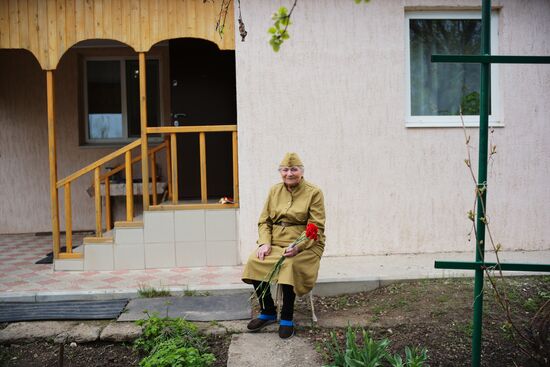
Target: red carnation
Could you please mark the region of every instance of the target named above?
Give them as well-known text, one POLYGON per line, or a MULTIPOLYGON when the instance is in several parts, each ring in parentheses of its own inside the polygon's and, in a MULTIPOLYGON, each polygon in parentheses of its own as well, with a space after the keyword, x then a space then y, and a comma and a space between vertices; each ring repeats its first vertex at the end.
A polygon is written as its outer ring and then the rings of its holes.
POLYGON ((310 239, 317 240, 318 238, 318 227, 313 223, 308 223, 306 229, 306 236, 310 239))

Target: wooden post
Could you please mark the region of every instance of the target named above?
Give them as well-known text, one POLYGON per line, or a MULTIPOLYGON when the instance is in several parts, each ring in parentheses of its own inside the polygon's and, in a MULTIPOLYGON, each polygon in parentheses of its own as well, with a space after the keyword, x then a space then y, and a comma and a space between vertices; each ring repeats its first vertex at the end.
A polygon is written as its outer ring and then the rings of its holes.
POLYGON ((106 177, 104 180, 105 194, 105 214, 106 230, 108 231, 112 229, 111 207, 110 194, 110 177, 106 177))
POLYGON ((139 69, 140 103, 141 143, 141 151, 142 179, 143 201, 143 211, 148 210, 149 206, 149 183, 148 160, 148 153, 147 124, 146 85, 146 64, 145 53, 141 52, 139 54, 139 69))
POLYGON ((65 207, 65 219, 66 241, 66 253, 72 253, 72 229, 71 196, 71 191, 70 182, 68 182, 64 185, 65 207))
POLYGON ((206 150, 205 133, 200 131, 199 135, 200 155, 200 170, 201 192, 201 203, 207 203, 207 183, 206 150))
POLYGON ((238 166, 238 142, 237 131, 232 132, 232 136, 233 168, 233 195, 234 203, 239 203, 239 189, 238 166))
POLYGON ((157 182, 156 178, 157 174, 156 165, 156 152, 151 153, 151 162, 152 190, 152 201, 153 205, 157 205, 157 182))
POLYGON ((165 141, 166 149, 165 147, 167 173, 166 178, 168 186, 168 196, 171 201, 172 197, 172 186, 171 155, 171 149, 170 140, 168 136, 165 136, 165 141))
POLYGON ((94 169, 94 194, 95 204, 96 226, 96 237, 102 237, 101 213, 101 203, 100 180, 100 168, 99 166, 94 169))
POLYGON ((177 156, 177 142, 175 133, 171 133, 170 135, 171 143, 170 141, 171 150, 170 148, 171 154, 171 161, 172 167, 171 171, 172 181, 172 200, 173 204, 178 204, 178 179, 177 156))
POLYGON ((47 102, 48 135, 48 148, 50 172, 50 189, 51 209, 50 214, 52 226, 52 233, 54 258, 58 258, 60 247, 59 211, 58 202, 58 192, 56 187, 57 181, 57 168, 55 130, 55 115, 53 70, 46 70, 47 102))
POLYGON ((125 166, 126 188, 126 221, 133 221, 134 214, 133 191, 133 178, 131 156, 131 152, 127 151, 125 154, 125 166))

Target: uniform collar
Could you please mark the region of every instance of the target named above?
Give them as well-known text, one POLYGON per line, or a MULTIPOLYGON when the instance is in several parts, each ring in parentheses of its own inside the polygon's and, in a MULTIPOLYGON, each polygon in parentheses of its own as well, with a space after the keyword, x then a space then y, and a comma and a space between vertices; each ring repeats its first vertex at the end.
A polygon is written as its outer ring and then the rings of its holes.
POLYGON ((283 182, 283 186, 285 187, 285 190, 293 195, 300 191, 304 186, 305 180, 303 177, 302 178, 299 183, 295 186, 294 185, 292 192, 290 189, 289 191, 287 187, 283 182))

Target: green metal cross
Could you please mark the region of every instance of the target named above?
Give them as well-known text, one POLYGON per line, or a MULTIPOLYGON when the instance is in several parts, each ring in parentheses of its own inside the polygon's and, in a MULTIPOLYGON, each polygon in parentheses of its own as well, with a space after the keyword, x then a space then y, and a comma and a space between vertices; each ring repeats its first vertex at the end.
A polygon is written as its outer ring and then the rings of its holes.
POLYGON ((527 271, 550 272, 550 264, 524 264, 518 263, 498 264, 485 262, 485 218, 487 187, 488 128, 490 85, 490 64, 495 63, 529 63, 550 64, 550 56, 496 56, 490 54, 490 24, 491 4, 490 0, 482 0, 482 55, 432 55, 431 62, 481 63, 480 108, 479 160, 477 189, 478 191, 476 221, 476 262, 435 261, 435 268, 446 269, 464 269, 475 270, 473 330, 472 337, 472 366, 479 367, 481 362, 481 341, 483 306, 483 295, 484 271, 488 268, 505 271, 527 271))

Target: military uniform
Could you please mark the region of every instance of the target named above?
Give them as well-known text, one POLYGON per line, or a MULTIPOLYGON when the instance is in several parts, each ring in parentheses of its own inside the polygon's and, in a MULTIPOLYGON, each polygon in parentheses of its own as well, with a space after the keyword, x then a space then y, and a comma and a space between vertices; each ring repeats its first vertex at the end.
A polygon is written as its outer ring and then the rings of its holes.
POLYGON ((271 188, 260 217, 258 225, 259 237, 257 242, 259 246, 266 244, 271 244, 271 253, 262 260, 258 259, 255 250, 250 256, 243 272, 242 278, 244 282, 249 283, 253 280, 260 281, 265 280, 266 276, 283 254, 285 250, 305 229, 307 223, 314 223, 319 229, 319 235, 318 240, 307 239, 298 246, 300 251, 296 256, 285 258, 276 282, 293 286, 296 295, 301 296, 309 292, 314 286, 317 278, 321 257, 324 251, 325 241, 324 231, 325 227, 325 215, 324 200, 322 192, 318 187, 302 179, 300 183, 290 192, 283 183, 276 184, 271 188))

